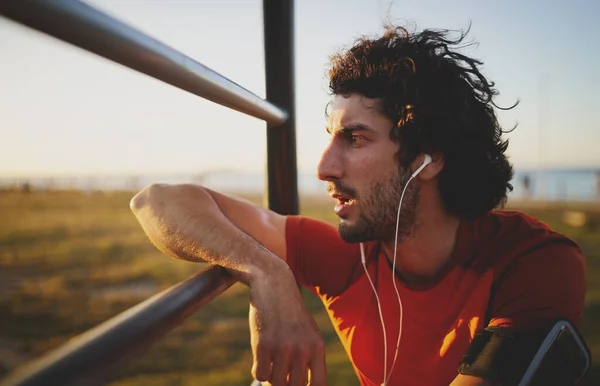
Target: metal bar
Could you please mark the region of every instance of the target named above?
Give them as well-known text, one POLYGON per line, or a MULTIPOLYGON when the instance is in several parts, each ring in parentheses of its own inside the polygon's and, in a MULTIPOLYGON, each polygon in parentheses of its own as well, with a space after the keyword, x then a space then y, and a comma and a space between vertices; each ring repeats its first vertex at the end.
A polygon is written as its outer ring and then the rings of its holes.
POLYGON ((274 125, 282 124, 287 118, 286 112, 189 57, 135 29, 85 4, 75 0, 0 0, 0 14, 10 19, 111 60, 189 92, 219 104, 266 121, 274 125))
POLYGON ((234 280, 222 267, 211 267, 184 281, 148 299, 134 307, 90 330, 37 360, 17 369, 0 383, 1 386, 99 385, 103 384, 131 359, 143 355, 151 345, 204 305, 223 292, 233 284, 234 280))
POLYGON ((267 124, 268 201, 269 208, 281 214, 297 214, 299 209, 298 199, 296 155, 295 114, 294 47, 294 0, 263 0, 264 29, 265 45, 265 62, 267 99, 284 108, 289 113, 289 118, 284 124, 267 124))

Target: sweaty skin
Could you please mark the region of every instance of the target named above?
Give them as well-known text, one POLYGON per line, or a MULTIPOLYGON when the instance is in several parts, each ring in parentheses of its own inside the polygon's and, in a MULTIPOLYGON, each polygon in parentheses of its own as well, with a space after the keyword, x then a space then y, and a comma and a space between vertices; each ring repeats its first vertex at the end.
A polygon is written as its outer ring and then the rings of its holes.
MULTIPOLYGON (((193 261, 201 261, 225 267, 237 279, 249 286, 251 303, 250 314, 251 343, 254 355, 252 374, 258 381, 267 381, 275 385, 326 385, 325 353, 323 340, 314 321, 306 309, 286 260, 285 217, 238 199, 226 196, 198 186, 188 185, 153 185, 139 192, 131 201, 131 207, 146 234, 158 249, 172 257, 193 261)), ((340 232, 359 239, 364 229, 377 229, 372 236, 382 241, 383 248, 389 259, 393 254, 394 222, 373 223, 380 211, 395 206, 398 198, 392 186, 399 172, 395 156, 399 146, 388 137, 393 123, 378 111, 376 100, 353 94, 347 97, 336 96, 327 126, 331 139, 320 161, 317 174, 320 179, 328 182, 337 204, 336 212, 341 217, 340 232)), ((398 243, 398 255, 404 256, 397 264, 397 273, 406 283, 421 284, 431 280, 444 266, 454 245, 459 220, 446 212, 439 196, 436 176, 443 169, 444 158, 433 154, 433 162, 425 168, 413 182, 418 185, 418 204, 412 209, 414 221, 404 225, 408 234, 398 243)), ((483 379, 460 375, 453 381, 452 386, 488 385, 483 379)), ((422 157, 417 157, 409 172, 413 171, 423 162, 422 157)))

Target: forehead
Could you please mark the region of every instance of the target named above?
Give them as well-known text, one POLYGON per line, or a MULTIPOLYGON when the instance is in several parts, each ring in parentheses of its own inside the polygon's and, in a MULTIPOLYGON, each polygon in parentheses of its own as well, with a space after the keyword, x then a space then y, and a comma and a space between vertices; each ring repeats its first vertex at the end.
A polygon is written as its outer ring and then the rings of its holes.
POLYGON ((337 130, 351 125, 360 124, 369 127, 374 130, 379 131, 389 130, 391 127, 391 121, 380 112, 379 101, 376 99, 368 98, 358 94, 352 94, 348 96, 336 95, 333 100, 332 109, 329 115, 328 122, 329 129, 337 130))

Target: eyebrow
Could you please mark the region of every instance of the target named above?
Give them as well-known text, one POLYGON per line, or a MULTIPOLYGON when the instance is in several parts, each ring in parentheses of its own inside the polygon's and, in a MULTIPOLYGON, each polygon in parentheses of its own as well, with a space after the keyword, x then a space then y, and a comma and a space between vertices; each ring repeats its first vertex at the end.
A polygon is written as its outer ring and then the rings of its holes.
MULTIPOLYGON (((347 134, 354 131, 366 131, 372 132, 376 131, 374 130, 370 127, 364 124, 360 123, 351 123, 338 130, 339 134, 344 135, 342 134, 347 134)), ((326 126, 326 130, 328 134, 333 134, 333 131, 330 126, 326 126)))

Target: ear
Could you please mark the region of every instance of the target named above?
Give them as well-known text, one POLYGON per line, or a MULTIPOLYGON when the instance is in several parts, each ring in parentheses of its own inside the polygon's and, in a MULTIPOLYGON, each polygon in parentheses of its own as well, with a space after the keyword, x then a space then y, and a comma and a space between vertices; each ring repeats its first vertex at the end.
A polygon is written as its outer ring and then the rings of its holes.
MULTIPOLYGON (((417 178, 423 181, 427 181, 435 178, 444 167, 445 161, 443 154, 438 153, 431 155, 432 161, 424 168, 420 172, 415 178, 417 178)), ((425 154, 420 154, 411 164, 411 169, 414 173, 423 163, 425 159, 425 154)))

